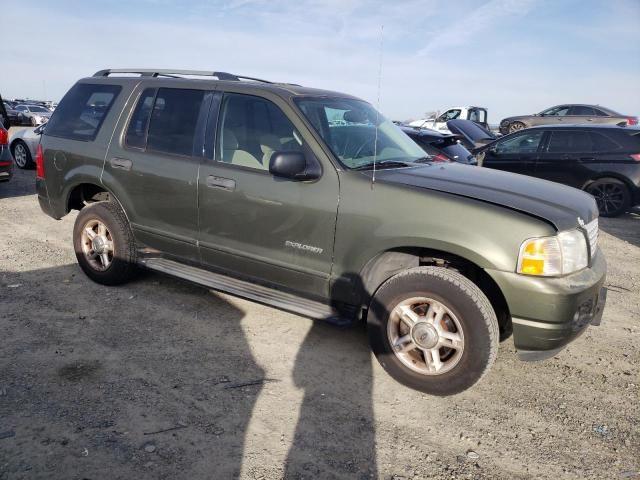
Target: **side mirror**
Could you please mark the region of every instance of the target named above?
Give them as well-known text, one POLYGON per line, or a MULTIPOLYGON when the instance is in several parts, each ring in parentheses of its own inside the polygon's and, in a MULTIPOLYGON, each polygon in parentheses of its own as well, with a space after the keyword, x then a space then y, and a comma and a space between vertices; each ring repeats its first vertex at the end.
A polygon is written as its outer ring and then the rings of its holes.
POLYGON ((305 155, 301 152, 294 152, 274 152, 270 158, 269 171, 272 175, 279 177, 302 181, 317 179, 320 175, 320 170, 318 164, 308 165, 305 155))

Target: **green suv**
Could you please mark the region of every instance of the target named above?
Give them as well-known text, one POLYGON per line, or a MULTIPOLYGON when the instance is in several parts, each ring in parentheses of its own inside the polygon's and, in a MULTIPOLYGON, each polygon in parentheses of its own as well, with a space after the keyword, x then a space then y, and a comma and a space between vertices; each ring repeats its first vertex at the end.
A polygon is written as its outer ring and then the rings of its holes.
POLYGON ((599 325, 605 300, 605 259, 598 247, 598 209, 592 196, 570 187, 518 175, 452 163, 433 163, 413 141, 366 102, 344 94, 217 72, 149 70, 104 70, 75 84, 62 100, 45 129, 36 157, 38 198, 42 209, 54 219, 79 209, 72 237, 79 265, 92 280, 105 285, 123 284, 143 267, 300 314, 339 323, 366 320, 371 348, 386 371, 402 384, 437 396, 458 393, 476 383, 495 361, 499 339, 511 336, 522 360, 550 358, 590 325, 599 325))

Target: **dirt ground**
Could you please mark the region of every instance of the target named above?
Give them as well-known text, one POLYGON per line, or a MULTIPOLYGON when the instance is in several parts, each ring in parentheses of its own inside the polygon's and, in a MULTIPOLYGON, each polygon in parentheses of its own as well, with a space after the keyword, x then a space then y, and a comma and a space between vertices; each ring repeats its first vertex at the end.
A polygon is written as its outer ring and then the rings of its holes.
POLYGON ((363 327, 342 329, 149 272, 124 287, 107 288, 88 281, 76 263, 70 239, 75 213, 55 222, 40 211, 34 192, 34 171, 18 171, 10 184, 0 184, 0 479, 213 479, 346 478, 350 479, 469 478, 528 479, 640 478, 640 212, 601 221, 601 243, 609 262, 609 295, 602 326, 594 327, 555 358, 541 363, 519 363, 511 339, 501 344, 497 363, 481 383, 464 393, 450 398, 434 398, 400 386, 385 373, 370 353, 363 327))

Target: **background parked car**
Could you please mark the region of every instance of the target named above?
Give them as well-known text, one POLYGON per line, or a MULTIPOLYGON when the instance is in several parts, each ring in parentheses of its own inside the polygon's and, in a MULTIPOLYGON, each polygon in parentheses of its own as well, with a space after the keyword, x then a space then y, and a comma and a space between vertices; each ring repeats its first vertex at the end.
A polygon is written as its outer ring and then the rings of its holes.
POLYGON ((563 123, 564 124, 580 124, 584 123, 626 125, 632 126, 638 124, 638 118, 633 116, 625 115, 620 114, 610 109, 598 105, 574 104, 565 104, 552 107, 536 114, 511 117, 506 118, 501 121, 499 128, 500 132, 504 134, 512 133, 529 127, 542 125, 563 123))
POLYGON ((440 133, 434 130, 403 126, 400 128, 427 153, 431 156, 431 161, 453 161, 466 164, 476 165, 477 161, 471 152, 465 148, 465 146, 459 143, 461 137, 457 135, 440 133))
POLYGON ((587 191, 595 197, 601 216, 617 216, 628 210, 631 206, 640 204, 640 127, 620 127, 613 125, 548 125, 510 134, 476 150, 476 157, 483 157, 483 166, 528 175, 561 183, 587 191))
POLYGON ((463 106, 459 107, 453 107, 448 109, 442 114, 428 118, 416 120, 409 123, 410 126, 421 128, 427 128, 439 131, 445 133, 451 133, 447 126, 448 122, 455 119, 468 120, 476 123, 487 129, 489 128, 487 121, 487 109, 483 107, 471 106, 463 106))
POLYGON ((48 108, 38 105, 22 104, 16 106, 15 109, 19 112, 21 112, 31 125, 34 126, 42 125, 48 121, 52 113, 48 108))
POLYGON ((31 169, 35 167, 34 161, 38 144, 39 144, 41 135, 45 125, 42 125, 34 129, 26 128, 18 131, 11 137, 10 150, 17 166, 22 169, 31 169))
POLYGON ((4 128, 4 125, 2 121, 0 121, 0 181, 9 181, 12 175, 12 166, 11 155, 9 151, 8 144, 8 139, 9 137, 8 130, 4 128))

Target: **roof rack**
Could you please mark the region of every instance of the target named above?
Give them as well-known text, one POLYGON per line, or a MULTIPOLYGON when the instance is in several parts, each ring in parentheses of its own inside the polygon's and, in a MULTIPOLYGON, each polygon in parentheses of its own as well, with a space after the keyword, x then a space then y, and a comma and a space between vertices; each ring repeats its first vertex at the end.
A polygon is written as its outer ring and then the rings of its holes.
POLYGON ((107 77, 113 74, 119 74, 123 73, 134 74, 138 74, 142 77, 158 77, 181 78, 181 76, 208 76, 215 77, 219 80, 239 81, 243 80, 247 80, 270 84, 274 82, 252 77, 237 75, 225 72, 203 71, 192 70, 144 69, 104 69, 95 73, 92 77, 107 77))

